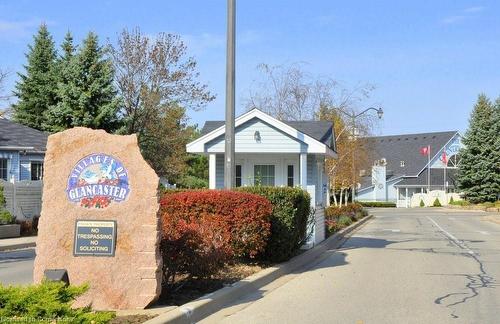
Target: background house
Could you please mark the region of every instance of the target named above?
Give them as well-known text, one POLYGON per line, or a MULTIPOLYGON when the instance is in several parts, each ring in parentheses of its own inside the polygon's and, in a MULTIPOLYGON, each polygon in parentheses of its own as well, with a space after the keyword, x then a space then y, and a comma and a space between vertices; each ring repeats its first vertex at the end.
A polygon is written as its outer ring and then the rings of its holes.
POLYGON ((0 117, 0 178, 7 181, 36 180, 41 180, 43 177, 43 161, 46 149, 48 134, 0 117))
MULTIPOLYGON (((328 180, 324 167, 326 157, 336 158, 333 126, 331 122, 321 121, 280 121, 255 108, 235 119, 235 144, 236 186, 251 186, 255 185, 272 186, 300 186, 310 193, 313 206, 316 210, 316 220, 315 241, 319 243, 324 237, 324 208, 327 204, 328 190, 328 180)), ((224 175, 225 125, 224 121, 207 121, 203 127, 201 137, 187 145, 187 152, 208 155, 209 159, 209 188, 214 189, 221 189, 224 185, 224 175)))
POLYGON ((355 198, 360 201, 377 201, 396 202, 399 207, 408 207, 413 194, 427 191, 428 184, 427 171, 430 167, 430 190, 444 190, 448 192, 455 192, 456 188, 455 178, 460 157, 458 153, 462 146, 460 134, 456 131, 442 132, 371 137, 365 138, 365 144, 369 147, 370 157, 373 162, 372 170, 361 170, 360 186, 355 198), (429 145, 431 149, 430 153, 431 159, 429 165, 428 157, 421 154, 420 149, 429 145), (446 155, 447 163, 443 163, 443 151, 446 155))

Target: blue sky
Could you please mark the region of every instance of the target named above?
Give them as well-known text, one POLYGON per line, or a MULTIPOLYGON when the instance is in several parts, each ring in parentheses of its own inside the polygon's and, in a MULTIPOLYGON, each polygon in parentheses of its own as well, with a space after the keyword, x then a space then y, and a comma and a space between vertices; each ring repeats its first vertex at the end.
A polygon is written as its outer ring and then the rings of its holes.
MULTIPOLYGON (((396 134, 456 129, 462 131, 466 129, 469 115, 478 94, 482 92, 493 98, 500 96, 500 3, 496 1, 441 0, 393 1, 239 0, 237 10, 237 115, 244 111, 243 102, 258 75, 255 68, 260 62, 273 65, 303 62, 310 73, 334 78, 348 88, 367 82, 377 86, 371 97, 364 105, 382 105, 386 114, 375 130, 375 134, 396 134)), ((146 33, 153 35, 159 32, 180 33, 188 45, 190 54, 198 60, 202 83, 206 82, 218 98, 202 112, 190 112, 190 122, 202 125, 206 119, 224 119, 226 0, 145 1, 64 1, 0 0, 0 67, 15 72, 21 70, 27 46, 42 21, 46 23, 58 44, 69 29, 79 42, 90 29, 98 34, 103 42, 109 39, 113 42, 124 27, 132 28, 138 26, 146 33)), ((12 89, 16 77, 13 73, 6 87, 12 89)))

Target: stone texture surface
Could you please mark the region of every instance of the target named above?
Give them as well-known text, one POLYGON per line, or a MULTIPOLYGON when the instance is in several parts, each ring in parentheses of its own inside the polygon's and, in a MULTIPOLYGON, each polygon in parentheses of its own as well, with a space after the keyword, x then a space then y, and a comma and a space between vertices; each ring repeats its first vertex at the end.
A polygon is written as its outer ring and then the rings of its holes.
POLYGON ((74 306, 78 307, 91 304, 94 309, 131 309, 144 308, 158 297, 161 289, 161 259, 159 249, 159 229, 157 188, 159 179, 153 170, 144 160, 140 153, 135 135, 123 136, 109 134, 101 130, 93 130, 79 127, 49 136, 44 167, 44 182, 42 202, 42 210, 39 224, 34 271, 34 282, 41 282, 45 269, 67 269, 71 285, 88 283, 90 287, 89 291, 75 302, 74 306), (114 156, 121 161, 128 172, 130 192, 126 200, 120 203, 112 202, 108 207, 101 209, 87 209, 67 199, 65 190, 70 172, 80 159, 94 153, 102 153, 114 156), (73 257, 73 248, 75 221, 80 219, 89 220, 117 220, 117 235, 115 257, 83 256, 73 257))

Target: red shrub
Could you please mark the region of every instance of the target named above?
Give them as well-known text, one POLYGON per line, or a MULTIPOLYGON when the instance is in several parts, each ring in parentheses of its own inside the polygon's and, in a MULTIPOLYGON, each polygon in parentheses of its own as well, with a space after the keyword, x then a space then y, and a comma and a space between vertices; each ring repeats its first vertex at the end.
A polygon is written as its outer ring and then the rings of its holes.
POLYGON ((162 246, 162 251, 166 265, 172 268, 165 271, 184 272, 199 276, 211 274, 231 257, 253 257, 264 250, 267 239, 270 233, 270 223, 269 219, 272 211, 271 203, 266 199, 257 195, 240 192, 204 190, 202 191, 189 191, 164 195, 161 200, 162 246))

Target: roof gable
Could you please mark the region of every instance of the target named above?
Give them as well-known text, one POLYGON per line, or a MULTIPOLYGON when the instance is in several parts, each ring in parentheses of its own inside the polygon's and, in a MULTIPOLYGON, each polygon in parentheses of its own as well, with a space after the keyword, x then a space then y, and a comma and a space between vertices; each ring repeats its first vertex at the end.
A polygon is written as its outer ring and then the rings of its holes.
MULTIPOLYGON (((236 118, 235 123, 235 128, 254 118, 257 118, 286 134, 306 144, 308 153, 328 154, 329 156, 336 157, 336 154, 331 146, 333 142, 333 125, 329 122, 322 121, 298 122, 286 122, 280 121, 257 109, 254 109, 236 118)), ((224 134, 225 132, 224 121, 207 121, 204 126, 201 133, 201 137, 187 145, 187 151, 194 153, 201 153, 205 152, 204 144, 224 134)))

